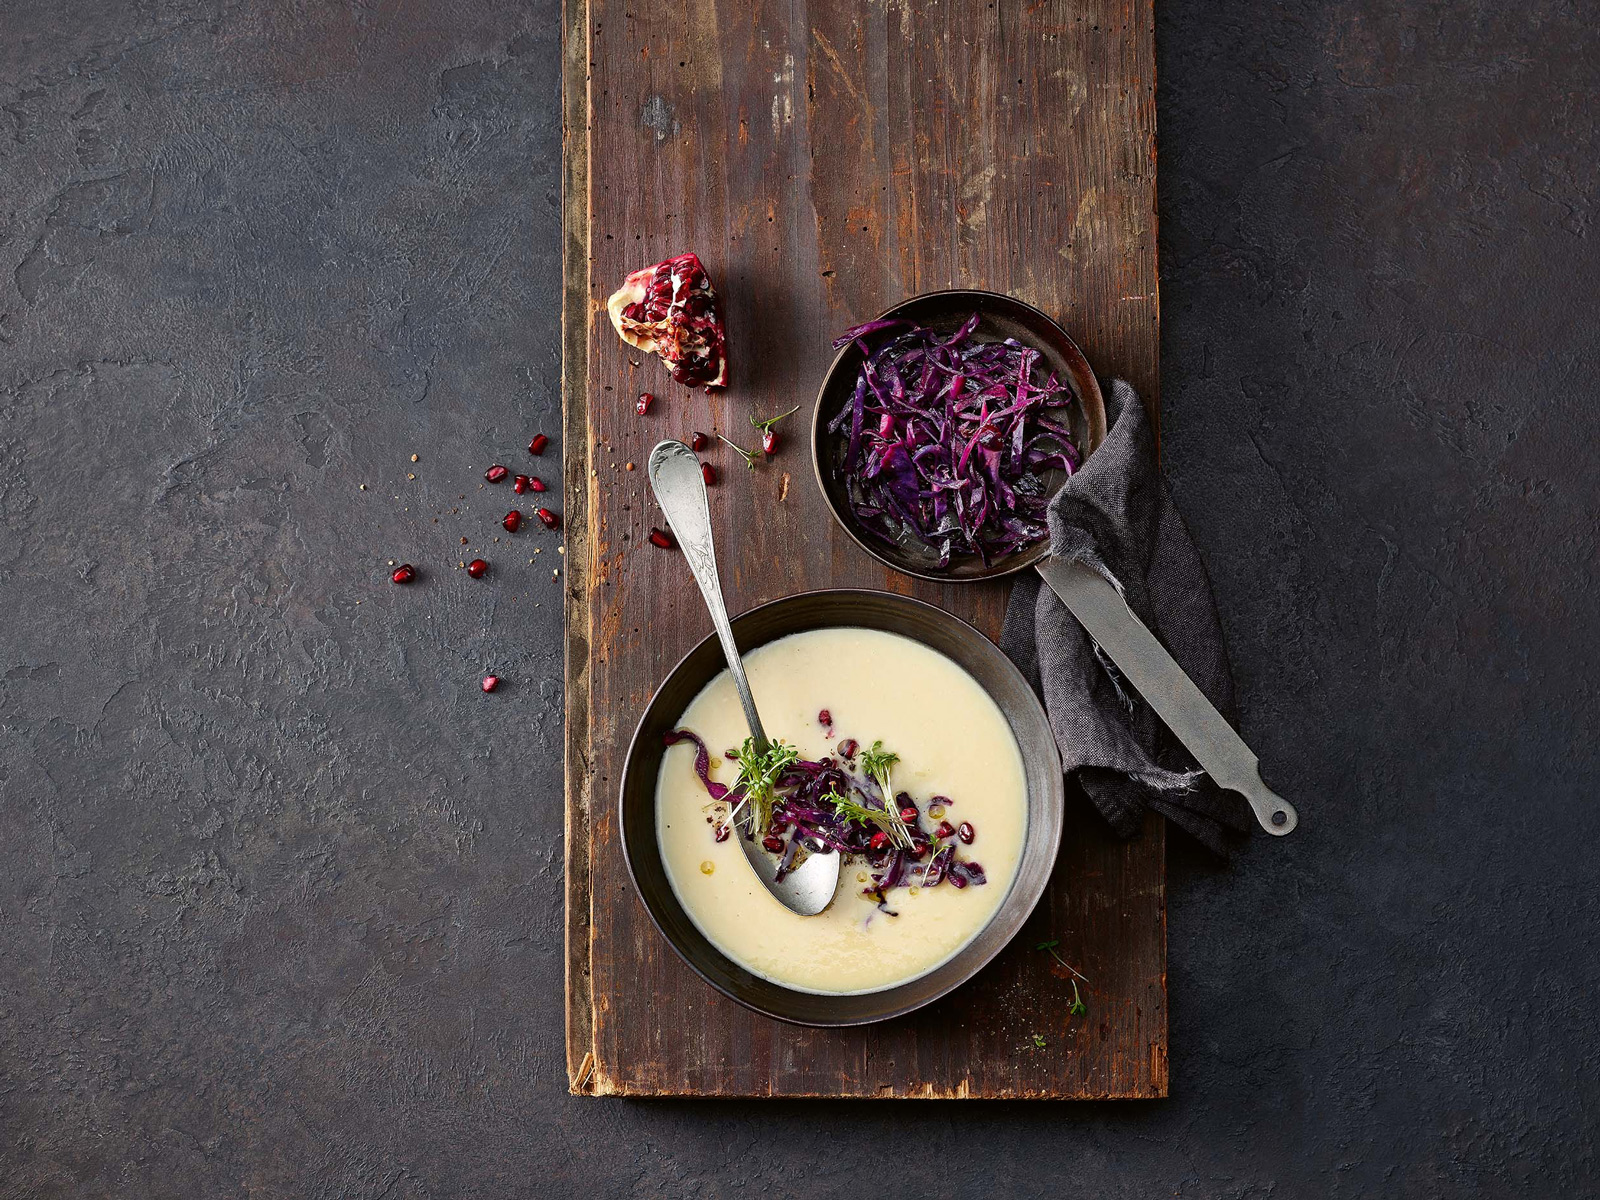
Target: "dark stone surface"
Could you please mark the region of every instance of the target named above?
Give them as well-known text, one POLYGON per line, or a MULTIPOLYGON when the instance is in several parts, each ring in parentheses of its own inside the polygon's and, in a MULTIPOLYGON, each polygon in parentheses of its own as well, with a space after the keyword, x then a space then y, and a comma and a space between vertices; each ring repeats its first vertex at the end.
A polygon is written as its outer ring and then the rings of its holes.
POLYGON ((1160 4, 1165 452, 1177 494, 1216 579, 1249 738, 1305 823, 1223 871, 1177 846, 1170 891, 1172 1099, 1134 1106, 604 1103, 567 1097, 562 1057, 559 561, 549 535, 495 544, 482 533, 509 498, 479 493, 480 471, 558 423, 558 35, 553 6, 10 3, 0 19, 0 1197, 866 1195, 909 1149, 927 1195, 1264 1196, 1578 1195, 1594 1191, 1597 1083, 1596 644, 1595 173, 1600 34, 1581 6, 1559 3, 1160 4), (462 533, 496 566, 494 588, 453 572, 462 533), (390 556, 423 568, 410 591, 384 583, 390 556), (476 687, 490 665, 507 680, 493 699, 476 687))

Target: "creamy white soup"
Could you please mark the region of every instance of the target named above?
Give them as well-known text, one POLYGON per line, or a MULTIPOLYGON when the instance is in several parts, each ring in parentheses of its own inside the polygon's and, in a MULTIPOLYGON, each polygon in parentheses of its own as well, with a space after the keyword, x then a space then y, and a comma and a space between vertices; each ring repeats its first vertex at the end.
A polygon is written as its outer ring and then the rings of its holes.
MULTIPOLYGON (((806 917, 792 913, 768 893, 747 863, 734 835, 719 843, 713 833, 728 807, 711 799, 694 769, 696 747, 683 741, 667 749, 657 781, 657 826, 659 843, 671 887, 696 926, 720 951, 752 972, 784 986, 814 993, 861 993, 891 987, 934 969, 973 939, 1000 906, 1015 876, 1026 829, 1025 777, 1020 753, 1003 714, 975 680, 945 656, 899 635, 858 628, 834 628, 795 633, 745 655, 746 671, 768 735, 794 745, 805 760, 834 756, 843 740, 879 741, 900 756, 892 774, 894 790, 911 793, 928 827, 939 823, 927 814, 934 796, 949 798, 942 819, 971 827, 971 843, 950 841, 961 859, 979 864, 988 882, 959 889, 946 880, 931 887, 899 886, 878 897, 861 894, 874 881, 866 859, 845 859, 835 900, 822 914, 806 917), (831 730, 818 721, 824 709, 831 719, 831 730)), ((724 749, 740 747, 748 732, 730 674, 724 669, 691 702, 678 725, 701 736, 712 756, 711 779, 733 785, 738 766, 724 757, 724 749)))

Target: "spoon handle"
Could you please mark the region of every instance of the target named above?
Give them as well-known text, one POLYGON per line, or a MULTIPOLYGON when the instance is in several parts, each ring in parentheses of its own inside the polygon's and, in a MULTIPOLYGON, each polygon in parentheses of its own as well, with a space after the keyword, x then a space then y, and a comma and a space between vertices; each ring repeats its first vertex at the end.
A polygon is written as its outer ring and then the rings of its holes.
POLYGON ((706 488, 699 461, 692 450, 682 442, 665 439, 652 450, 648 464, 648 476, 656 496, 704 598, 758 750, 764 750, 767 742, 733 634, 720 586, 706 488))

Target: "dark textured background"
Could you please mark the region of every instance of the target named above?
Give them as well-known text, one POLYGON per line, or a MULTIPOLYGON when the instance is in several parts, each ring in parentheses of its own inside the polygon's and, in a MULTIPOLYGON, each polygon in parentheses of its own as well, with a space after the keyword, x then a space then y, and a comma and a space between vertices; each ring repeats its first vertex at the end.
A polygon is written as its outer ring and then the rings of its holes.
POLYGON ((1593 1194, 1600 1079, 1596 1009, 1596 529, 1596 121, 1600 35, 1583 5, 1555 3, 1159 3, 1165 454, 1176 492, 1213 572, 1240 686, 1246 733, 1305 824, 1225 871, 1176 845, 1170 887, 1172 1098, 1125 1105, 600 1102, 567 1097, 562 1054, 559 560, 486 541, 507 498, 478 495, 482 467, 558 424, 559 42, 551 4, 196 5, 7 0, 0 26, 0 1197, 868 1195, 888 1173, 924 1195, 1458 1196, 1593 1194), (451 570, 464 533, 498 565, 493 587, 451 570), (387 584, 391 556, 425 568, 419 587, 387 584), (493 698, 476 690, 486 665, 508 679, 493 698))

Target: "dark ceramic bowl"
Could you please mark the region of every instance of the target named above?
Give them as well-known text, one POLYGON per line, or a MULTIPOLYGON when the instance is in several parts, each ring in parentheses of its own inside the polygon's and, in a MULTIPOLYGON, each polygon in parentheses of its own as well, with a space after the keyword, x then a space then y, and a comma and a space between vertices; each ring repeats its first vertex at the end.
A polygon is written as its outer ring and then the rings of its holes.
POLYGON ((853 995, 818 995, 792 990, 754 975, 718 951, 694 925, 672 891, 656 838, 655 793, 664 740, 695 696, 725 665, 717 638, 710 635, 680 661, 654 695, 635 732, 626 760, 620 794, 620 823, 624 852, 633 881, 653 921, 686 963, 715 989, 751 1009, 788 1022, 818 1026, 848 1026, 888 1019, 924 1006, 968 980, 997 954, 1021 928, 1045 889, 1058 850, 1063 820, 1063 779, 1059 756, 1043 708, 1022 675, 992 642, 962 621, 930 605, 888 592, 838 590, 804 593, 760 606, 732 620, 733 629, 741 654, 792 633, 827 627, 861 627, 901 634, 938 651, 968 672, 996 703, 1008 721, 1023 757, 1029 817, 1020 862, 1006 898, 980 933, 952 958, 927 975, 880 991, 853 995))
MULTIPOLYGON (((1012 339, 1042 352, 1044 369, 1054 371, 1071 389, 1077 402, 1068 409, 1067 420, 1083 458, 1099 446, 1107 432, 1103 400, 1094 374, 1080 349, 1057 323, 1038 309, 1006 295, 981 290, 959 289, 921 294, 885 310, 877 319, 906 318, 939 332, 952 333, 976 310, 980 320, 974 335, 980 341, 1012 339)), ((852 539, 874 557, 902 573, 938 581, 965 582, 1010 575, 1033 565, 1049 553, 1047 541, 985 565, 975 554, 953 554, 947 567, 940 568, 936 555, 918 543, 889 544, 863 526, 850 509, 843 466, 848 447, 848 434, 829 434, 827 424, 851 402, 864 357, 854 341, 839 352, 822 381, 814 414, 811 439, 815 475, 832 513, 852 539)), ((1046 481, 1052 490, 1065 481, 1065 473, 1053 471, 1046 481)))

